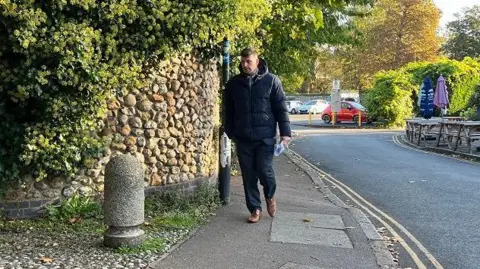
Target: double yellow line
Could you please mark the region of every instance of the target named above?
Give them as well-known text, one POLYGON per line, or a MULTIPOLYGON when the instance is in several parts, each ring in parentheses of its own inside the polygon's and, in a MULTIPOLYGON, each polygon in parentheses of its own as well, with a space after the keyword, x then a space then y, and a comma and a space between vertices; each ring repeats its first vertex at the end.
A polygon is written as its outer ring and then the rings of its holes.
MULTIPOLYGON (((401 245, 410 256, 419 269, 426 269, 426 266, 418 256, 417 254, 407 242, 398 234, 397 229, 404 233, 413 243, 427 258, 436 269, 443 269, 443 267, 437 260, 420 242, 420 241, 403 226, 387 214, 376 207, 350 188, 329 174, 309 162, 292 150, 290 151, 295 157, 300 159, 321 175, 322 175, 322 180, 324 180, 331 184, 344 194, 353 202, 363 209, 366 212, 381 223, 392 235, 398 239, 401 245)), ((395 135, 394 137, 394 143, 395 141, 395 135)))

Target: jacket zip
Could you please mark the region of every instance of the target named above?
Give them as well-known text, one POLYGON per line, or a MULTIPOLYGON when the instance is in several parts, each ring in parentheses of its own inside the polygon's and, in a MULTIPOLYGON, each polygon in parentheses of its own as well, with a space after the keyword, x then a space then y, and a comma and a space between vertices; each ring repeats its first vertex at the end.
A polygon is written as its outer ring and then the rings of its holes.
POLYGON ((249 116, 250 126, 251 137, 253 140, 253 131, 252 114, 252 92, 251 94, 252 89, 252 85, 253 77, 248 77, 249 94, 250 110, 249 116))

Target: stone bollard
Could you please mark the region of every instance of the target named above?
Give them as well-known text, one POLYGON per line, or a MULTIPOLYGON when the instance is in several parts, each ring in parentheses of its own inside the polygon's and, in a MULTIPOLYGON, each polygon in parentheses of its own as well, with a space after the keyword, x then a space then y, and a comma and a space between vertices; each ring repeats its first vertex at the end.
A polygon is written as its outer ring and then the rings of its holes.
POLYGON ((120 155, 111 159, 105 169, 104 212, 105 223, 109 226, 104 235, 104 245, 109 247, 116 248, 124 246, 133 246, 141 244, 145 239, 145 232, 139 227, 144 221, 144 173, 141 165, 137 159, 130 155, 120 155))

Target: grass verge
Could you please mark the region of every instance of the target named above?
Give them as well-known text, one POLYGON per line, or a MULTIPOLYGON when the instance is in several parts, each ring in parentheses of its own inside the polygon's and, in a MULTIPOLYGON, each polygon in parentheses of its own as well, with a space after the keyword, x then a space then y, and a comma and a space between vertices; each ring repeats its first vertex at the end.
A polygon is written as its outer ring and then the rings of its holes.
MULTIPOLYGON (((134 247, 124 247, 114 250, 120 254, 132 254, 145 252, 154 253, 163 253, 176 242, 186 236, 192 230, 205 223, 208 217, 213 215, 219 204, 217 184, 207 183, 201 183, 193 193, 180 189, 173 189, 166 192, 155 194, 145 199, 145 221, 142 227, 145 231, 147 238, 142 245, 134 247)), ((44 218, 25 220, 0 220, 0 233, 22 233, 26 235, 37 233, 48 233, 54 235, 60 233, 81 237, 87 234, 101 236, 107 228, 104 223, 103 214, 101 207, 101 203, 86 197, 73 196, 57 206, 51 206, 47 208, 47 214, 44 218)))

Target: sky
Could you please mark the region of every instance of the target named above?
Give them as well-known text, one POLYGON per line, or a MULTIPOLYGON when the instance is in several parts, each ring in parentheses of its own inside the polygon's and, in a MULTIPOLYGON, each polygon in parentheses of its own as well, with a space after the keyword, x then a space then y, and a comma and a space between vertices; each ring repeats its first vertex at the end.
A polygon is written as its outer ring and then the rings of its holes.
POLYGON ((433 0, 434 2, 437 6, 442 12, 442 17, 440 21, 440 26, 445 29, 446 24, 451 21, 455 19, 454 14, 457 13, 461 12, 461 10, 465 7, 470 7, 476 4, 480 6, 480 0, 433 0))

